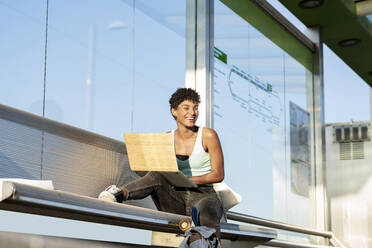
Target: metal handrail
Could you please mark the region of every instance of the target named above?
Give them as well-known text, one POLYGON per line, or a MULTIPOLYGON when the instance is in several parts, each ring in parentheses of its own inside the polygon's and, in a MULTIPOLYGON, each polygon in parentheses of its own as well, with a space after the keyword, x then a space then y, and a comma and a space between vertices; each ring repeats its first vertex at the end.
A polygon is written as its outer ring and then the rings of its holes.
MULTIPOLYGON (((14 182, 7 181, 3 181, 0 189, 3 194, 0 199, 0 209, 18 212, 34 214, 83 221, 136 228, 147 230, 179 234, 184 232, 191 224, 191 217, 187 216, 164 212, 130 205, 107 202, 98 199, 63 191, 46 189, 14 182)), ((221 223, 220 228, 222 238, 231 240, 250 241, 254 240, 263 244, 268 241, 277 237, 277 231, 270 229, 244 225, 240 225, 229 223, 221 223)))
MULTIPOLYGON (((274 239, 272 240, 271 240, 264 244, 267 246, 279 247, 288 248, 330 248, 330 246, 326 245, 317 245, 305 243, 291 242, 292 241, 274 239)), ((341 248, 342 247, 337 246, 337 248, 341 248)))
MULTIPOLYGON (((325 231, 321 231, 314 229, 302 227, 285 223, 252 216, 234 212, 229 211, 226 213, 227 219, 245 223, 263 226, 288 231, 305 234, 311 235, 318 236, 328 239, 333 246, 342 248, 346 248, 335 236, 332 232, 325 231)), ((316 247, 321 248, 330 246, 313 245, 307 244, 301 244, 282 240, 274 239, 265 244, 270 246, 285 247, 289 248, 294 247, 303 247, 301 248, 316 247)))
POLYGON ((332 238, 332 233, 330 232, 321 231, 314 229, 306 228, 298 226, 288 224, 276 221, 269 220, 252 216, 234 212, 229 211, 228 213, 227 211, 227 217, 228 219, 247 223, 252 224, 260 225, 268 227, 275 228, 283 230, 295 232, 324 237, 325 238, 332 238))

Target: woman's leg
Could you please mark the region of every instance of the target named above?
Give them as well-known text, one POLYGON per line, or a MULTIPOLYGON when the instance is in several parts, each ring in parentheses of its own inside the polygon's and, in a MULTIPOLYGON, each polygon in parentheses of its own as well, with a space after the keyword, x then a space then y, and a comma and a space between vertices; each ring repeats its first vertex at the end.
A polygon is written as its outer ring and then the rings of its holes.
POLYGON ((150 195, 152 198, 158 210, 179 214, 185 215, 184 192, 175 190, 161 174, 156 172, 148 172, 145 176, 127 184, 121 188, 123 192, 124 196, 124 200, 133 200, 142 199, 150 195))
POLYGON ((192 194, 191 199, 191 205, 197 209, 198 215, 199 225, 204 226, 210 227, 216 229, 216 234, 219 238, 220 234, 220 220, 223 214, 223 210, 222 205, 215 192, 213 188, 209 187, 210 188, 200 189, 204 192, 197 195, 192 194))

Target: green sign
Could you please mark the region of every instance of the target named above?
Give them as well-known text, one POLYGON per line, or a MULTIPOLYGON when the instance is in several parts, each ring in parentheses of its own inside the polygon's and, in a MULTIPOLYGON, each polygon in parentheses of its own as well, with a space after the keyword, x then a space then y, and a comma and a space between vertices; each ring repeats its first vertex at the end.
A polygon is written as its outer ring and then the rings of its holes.
POLYGON ((267 84, 267 90, 268 92, 272 92, 272 85, 271 84, 267 84))
POLYGON ((227 54, 226 54, 222 51, 219 49, 215 47, 214 48, 214 57, 215 57, 220 60, 224 63, 227 64, 227 54))

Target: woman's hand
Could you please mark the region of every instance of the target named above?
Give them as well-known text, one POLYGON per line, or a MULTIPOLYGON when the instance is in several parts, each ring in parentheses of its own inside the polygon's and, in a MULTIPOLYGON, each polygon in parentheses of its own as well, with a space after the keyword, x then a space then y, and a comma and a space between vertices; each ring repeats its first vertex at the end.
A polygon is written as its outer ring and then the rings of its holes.
POLYGON ((220 142, 217 133, 212 129, 208 128, 204 128, 202 135, 203 146, 206 152, 208 152, 210 156, 211 168, 211 172, 207 174, 200 176, 193 176, 188 179, 192 180, 196 184, 206 184, 217 183, 223 181, 224 177, 224 162, 222 150, 220 142))

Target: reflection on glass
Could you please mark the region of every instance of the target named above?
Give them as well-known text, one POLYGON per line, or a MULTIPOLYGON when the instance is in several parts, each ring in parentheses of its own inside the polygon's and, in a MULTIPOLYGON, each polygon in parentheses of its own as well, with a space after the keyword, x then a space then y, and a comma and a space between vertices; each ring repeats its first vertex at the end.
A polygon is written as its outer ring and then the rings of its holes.
POLYGON ((311 184, 313 176, 311 166, 309 138, 309 117, 306 87, 307 79, 311 73, 303 66, 263 35, 255 28, 225 6, 220 1, 215 0, 215 45, 214 76, 214 119, 215 127, 220 136, 225 158, 226 181, 243 196, 243 201, 232 210, 256 216, 309 227, 313 226, 314 216, 310 194, 311 184))
POLYGON ((90 1, 88 6, 85 1, 59 1, 51 0, 50 5, 49 16, 48 59, 46 105, 46 116, 55 120, 93 131, 122 141, 123 132, 140 131, 149 131, 153 132, 169 130, 172 122, 169 112, 168 101, 170 94, 178 87, 183 87, 185 70, 185 9, 186 5, 183 0, 177 2, 166 0, 152 2, 135 0, 112 1, 108 3, 96 0, 90 1))
POLYGON ((372 15, 371 14, 366 16, 371 23, 372 21, 372 15))
POLYGON ((134 62, 134 105, 133 128, 134 132, 164 132, 174 128, 174 121, 170 113, 168 100, 173 92, 178 88, 184 87, 186 59, 185 50, 186 45, 185 41, 186 23, 186 1, 161 0, 163 1, 136 1, 134 48, 135 53, 134 62))
POLYGON ((132 69, 132 27, 133 7, 125 1, 112 1, 108 3, 100 1, 90 1, 88 5, 83 1, 59 1, 51 0, 49 4, 48 56, 47 73, 46 104, 46 117, 121 140, 123 130, 130 125, 130 84, 132 69))
POLYGON ((30 1, 22 0, 0 0, 0 30, 2 30, 0 38, 0 65, 2 73, 0 73, 0 104, 6 105, 39 115, 42 115, 43 107, 43 86, 45 31, 45 24, 46 6, 45 1, 41 0, 30 1))

